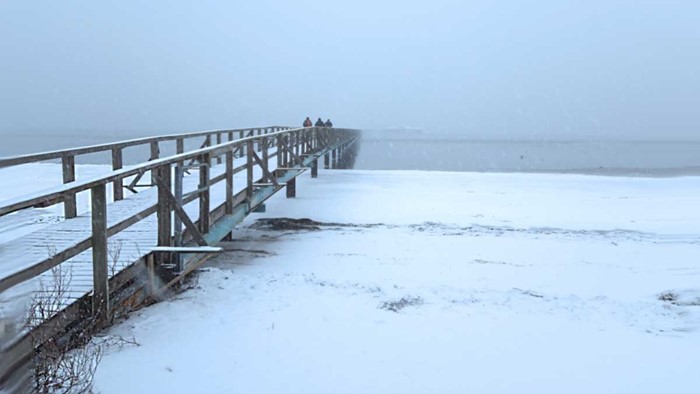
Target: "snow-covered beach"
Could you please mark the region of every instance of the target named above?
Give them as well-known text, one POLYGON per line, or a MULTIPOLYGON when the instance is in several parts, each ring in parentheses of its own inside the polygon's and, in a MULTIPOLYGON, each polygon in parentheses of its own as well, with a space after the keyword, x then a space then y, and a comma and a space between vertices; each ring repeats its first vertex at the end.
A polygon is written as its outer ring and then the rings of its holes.
POLYGON ((647 392, 696 393, 700 384, 696 368, 700 363, 700 259, 700 179, 696 177, 662 178, 634 178, 552 174, 502 174, 390 171, 322 171, 318 179, 300 178, 296 200, 276 195, 267 204, 267 213, 251 215, 235 233, 236 241, 223 244, 228 252, 210 261, 198 274, 190 289, 174 298, 139 311, 109 331, 134 338, 140 344, 105 355, 96 375, 96 391, 103 393, 198 392, 289 393, 464 393, 560 392, 591 393, 647 392), (257 221, 285 217, 311 220, 257 221))

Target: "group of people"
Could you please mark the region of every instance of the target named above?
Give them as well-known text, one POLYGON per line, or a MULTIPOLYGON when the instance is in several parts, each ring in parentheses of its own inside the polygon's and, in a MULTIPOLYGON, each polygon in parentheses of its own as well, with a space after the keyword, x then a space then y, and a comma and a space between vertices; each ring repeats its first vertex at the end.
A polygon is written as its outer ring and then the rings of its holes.
POLYGON ((330 128, 334 126, 330 119, 328 119, 325 122, 319 117, 315 124, 313 124, 310 118, 308 117, 307 116, 303 123, 303 127, 313 127, 311 126, 319 127, 326 127, 330 128))

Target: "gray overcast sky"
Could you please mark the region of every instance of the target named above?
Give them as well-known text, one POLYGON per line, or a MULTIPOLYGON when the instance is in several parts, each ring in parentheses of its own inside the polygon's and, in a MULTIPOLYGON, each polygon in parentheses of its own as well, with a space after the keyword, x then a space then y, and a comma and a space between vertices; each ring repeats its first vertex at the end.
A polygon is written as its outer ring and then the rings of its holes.
POLYGON ((108 131, 178 131, 274 124, 298 125, 305 115, 329 117, 338 125, 363 128, 403 126, 462 133, 467 136, 597 138, 696 138, 700 115, 700 1, 600 0, 469 0, 395 1, 359 0, 335 2, 313 0, 290 2, 270 1, 54 1, 0 0, 0 132, 85 130, 108 131))

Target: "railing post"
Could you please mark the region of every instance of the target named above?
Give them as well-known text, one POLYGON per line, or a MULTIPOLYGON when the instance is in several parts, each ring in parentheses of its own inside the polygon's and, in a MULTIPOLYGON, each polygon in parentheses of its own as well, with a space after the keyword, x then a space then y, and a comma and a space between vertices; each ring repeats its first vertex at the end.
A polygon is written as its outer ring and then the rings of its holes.
MULTIPOLYGON (((226 157, 226 192, 225 213, 229 215, 233 214, 234 206, 234 181, 233 177, 234 173, 234 162, 233 147, 232 150, 226 152, 225 159, 226 157)), ((233 235, 230 231, 226 236, 224 240, 226 241, 230 241, 233 239, 233 235)))
POLYGON ((276 135, 276 154, 277 152, 276 160, 277 168, 278 168, 282 167, 283 159, 283 154, 281 148, 282 142, 282 138, 284 138, 280 135, 276 135))
MULTIPOLYGON (((301 153, 300 151, 299 136, 299 131, 297 131, 293 133, 294 135, 294 151, 297 156, 300 157, 301 153)), ((298 165, 303 167, 303 163, 299 163, 298 165)))
MULTIPOLYGON (((217 145, 220 145, 222 142, 222 135, 221 133, 217 133, 216 136, 216 141, 217 145)), ((221 164, 222 162, 222 158, 220 154, 218 157, 217 155, 217 164, 221 164)))
POLYGON ((93 278, 92 313, 99 325, 108 321, 110 314, 110 306, 108 282, 108 259, 107 236, 106 186, 103 184, 91 188, 92 244, 93 278))
MULTIPOLYGON (((123 157, 122 148, 113 148, 112 151, 112 169, 116 171, 123 168, 123 157)), ((123 199, 124 195, 123 190, 123 179, 119 178, 113 182, 113 193, 114 201, 118 201, 123 199)))
MULTIPOLYGON (((261 151, 262 158, 261 158, 264 165, 269 169, 269 165, 268 138, 266 137, 262 137, 261 145, 262 147, 262 153, 261 151)), ((263 172, 263 182, 267 182, 271 180, 267 179, 267 175, 263 172)))
MULTIPOLYGON (((157 238, 158 246, 171 246, 172 220, 172 206, 168 194, 171 188, 171 169, 169 163, 156 169, 156 174, 159 179, 158 186, 157 218, 158 228, 157 238)), ((164 253, 157 254, 159 265, 171 259, 164 253)))
MULTIPOLYGON (((62 158, 62 168, 63 182, 64 184, 69 183, 75 181, 75 157, 72 155, 64 155, 62 158)), ((73 193, 64 197, 64 215, 66 219, 75 218, 77 214, 76 194, 73 193)))
MULTIPOLYGON (((246 145, 245 144, 241 144, 243 145, 240 145, 240 155, 242 156, 246 154, 245 149, 246 145)), ((239 132, 239 139, 241 139, 245 138, 245 132, 246 131, 242 130, 240 131, 239 132)))
POLYGON ((247 148, 247 159, 246 172, 247 176, 246 195, 247 200, 250 208, 252 208, 251 205, 253 193, 253 151, 254 153, 253 146, 253 141, 252 139, 246 142, 247 148))
POLYGON ((200 157, 200 162, 199 173, 200 177, 199 184, 199 229, 202 234, 208 233, 210 225, 210 166, 211 158, 209 154, 205 154, 200 157))
MULTIPOLYGON (((155 160, 159 158, 160 154, 159 144, 158 141, 154 141, 150 143, 150 161, 155 160)), ((155 179, 156 175, 154 171, 152 169, 151 174, 151 184, 154 185, 156 184, 155 179)))
POLYGON ((184 153, 184 139, 182 138, 178 138, 176 141, 176 154, 179 154, 184 153))
MULTIPOLYGON (((177 202, 182 208, 183 204, 183 175, 184 177, 183 164, 179 162, 175 164, 174 175, 174 196, 177 202)), ((179 247, 183 245, 183 240, 182 221, 179 215, 174 215, 174 244, 179 247)), ((177 262, 178 266, 178 272, 182 272, 182 268, 180 265, 179 257, 177 262)))

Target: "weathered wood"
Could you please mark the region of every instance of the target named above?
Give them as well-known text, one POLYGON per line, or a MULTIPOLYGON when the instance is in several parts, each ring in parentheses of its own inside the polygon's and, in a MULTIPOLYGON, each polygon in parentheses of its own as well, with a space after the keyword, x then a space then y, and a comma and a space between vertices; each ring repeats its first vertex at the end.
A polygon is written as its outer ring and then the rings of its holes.
MULTIPOLYGON (((232 214, 234 210, 234 156, 232 151, 230 151, 225 154, 226 164, 225 176, 226 182, 225 191, 226 195, 225 198, 226 214, 232 214)), ((225 238, 226 241, 231 241, 233 238, 233 234, 229 233, 225 238)))
POLYGON ((254 160, 258 165, 261 169, 263 173, 262 182, 266 182, 269 180, 276 185, 278 184, 275 176, 270 172, 266 161, 262 159, 254 152, 253 151, 253 156, 252 154, 254 160))
POLYGON ((223 248, 219 247, 206 246, 194 247, 162 247, 160 246, 152 248, 152 252, 159 252, 194 253, 219 253, 223 252, 223 248))
MULTIPOLYGON (((160 152, 159 143, 158 141, 154 141, 150 143, 150 156, 149 161, 153 161, 159 159, 160 157, 160 152)), ((152 169, 151 174, 151 185, 155 184, 154 180, 156 175, 152 169)))
POLYGON ((183 138, 179 138, 177 139, 176 140, 176 154, 180 154, 184 153, 184 140, 183 138))
MULTIPOLYGON (((0 207, 0 216, 22 209, 26 208, 49 201, 62 200, 72 193, 88 190, 92 187, 98 184, 112 182, 117 179, 129 177, 147 172, 163 164, 169 163, 173 163, 198 157, 207 152, 212 155, 223 154, 234 147, 247 144, 248 138, 242 140, 238 140, 218 146, 200 149, 186 153, 156 160, 129 168, 116 171, 110 174, 100 178, 74 182, 70 187, 55 188, 50 192, 43 191, 32 194, 31 197, 9 200, 12 202, 0 207)), ((294 129, 277 132, 283 134, 292 133, 294 129)))
MULTIPOLYGON (((158 206, 157 211, 158 233, 158 246, 171 246, 172 222, 172 206, 175 199, 170 193, 171 173, 170 165, 159 167, 156 171, 155 183, 158 185, 158 206)), ((158 263, 163 263, 163 261, 158 261, 158 263)))
POLYGON ((314 159, 312 162, 311 171, 311 178, 317 178, 318 176, 318 159, 314 159))
POLYGON ((108 268, 107 223, 107 208, 106 189, 105 185, 99 185, 91 189, 92 242, 93 280, 92 312, 95 319, 102 324, 108 321, 110 316, 110 306, 108 281, 109 277, 108 268))
MULTIPOLYGON (((217 133, 216 136, 216 144, 218 145, 222 144, 222 135, 221 133, 217 133)), ((217 164, 221 164, 222 162, 222 158, 219 154, 217 157, 217 164)))
MULTIPOLYGON (((169 220, 170 216, 170 209, 174 210, 177 217, 185 226, 199 246, 206 246, 207 244, 203 237, 189 217, 182 205, 182 200, 173 195, 168 184, 169 175, 167 171, 161 170, 160 175, 156 180, 159 188, 158 195, 158 214, 164 216, 164 220, 169 220), (166 218, 165 215, 166 209, 168 213, 166 218)), ((170 228, 163 228, 164 232, 161 234, 161 222, 159 217, 159 235, 158 246, 170 246, 170 228)), ((169 223, 163 223, 164 226, 169 227, 169 223)), ((181 246, 181 239, 180 244, 175 246, 181 246)))
MULTIPOLYGON (((175 165, 174 176, 174 191, 175 205, 182 207, 183 205, 183 196, 184 192, 183 183, 184 172, 182 163, 178 163, 175 165)), ((177 214, 174 219, 174 242, 175 246, 181 246, 183 242, 182 218, 177 214)))
POLYGON ((253 147, 253 140, 248 140, 246 149, 247 151, 247 157, 246 155, 247 161, 247 174, 246 193, 249 203, 252 198, 253 192, 253 167, 254 157, 256 157, 253 147))
POLYGON ((147 145, 153 142, 161 142, 174 140, 195 138, 220 132, 230 132, 228 133, 240 132, 242 136, 249 128, 244 129, 222 130, 203 131, 175 134, 169 134, 152 137, 147 137, 111 143, 102 144, 44 152, 36 154, 19 155, 10 157, 0 158, 0 168, 29 163, 58 159, 64 156, 75 156, 112 150, 116 148, 122 149, 135 146, 143 145, 147 145))
MULTIPOLYGON (((39 260, 36 265, 18 271, 11 275, 0 279, 0 291, 30 278, 41 273, 89 248, 91 242, 89 238, 78 239, 68 247, 60 246, 62 251, 53 256, 39 260)), ((216 149, 223 153, 243 144, 247 144, 247 141, 238 141, 230 144, 226 149, 212 148, 177 155, 170 158, 157 159, 151 162, 134 168, 115 171, 116 175, 112 174, 106 177, 80 182, 78 186, 72 186, 60 189, 53 197, 41 196, 41 198, 56 198, 71 190, 78 190, 78 188, 92 187, 124 177, 129 173, 143 172, 164 164, 176 163, 196 154, 208 153, 216 149)), ((155 206, 146 207, 126 219, 119 219, 117 224, 108 229, 108 234, 114 234, 139 221, 155 211, 155 206)), ((184 199, 185 203, 195 200, 199 195, 191 195, 184 199)), ((273 154, 279 157, 284 156, 284 148, 280 148, 273 154)), ((235 168, 234 173, 243 170, 247 165, 243 165, 235 168)), ((290 134, 285 131, 273 138, 281 137, 290 134)), ((0 207, 0 211, 7 209, 8 205, 0 207)), ((215 178, 224 179, 224 174, 215 178)), ((9 204, 17 208, 17 204, 13 203, 9 204)), ((21 203, 26 205, 26 200, 21 203)))
POLYGON ((286 183, 286 198, 295 198, 296 196, 296 178, 293 178, 287 182, 286 183))
MULTIPOLYGON (((112 151, 112 170, 118 170, 123 168, 123 152, 121 148, 113 148, 112 151)), ((123 179, 118 179, 113 182, 113 195, 114 201, 118 201, 124 199, 123 188, 123 179)))
POLYGON ((280 151, 280 148, 282 144, 282 136, 277 136, 276 138, 275 136, 276 146, 277 155, 276 162, 276 167, 281 167, 283 164, 283 155, 280 151))
POLYGON ((269 152, 268 139, 263 137, 261 143, 262 148, 261 152, 262 158, 261 157, 262 162, 260 165, 264 172, 263 178, 264 182, 268 180, 270 176, 268 168, 269 162, 269 152))
MULTIPOLYGON (((75 156, 71 155, 66 155, 62 157, 62 169, 63 183, 66 184, 75 181, 75 156)), ((75 218, 77 215, 76 192, 68 193, 63 197, 64 207, 64 215, 66 219, 75 218)))
POLYGON ((209 232, 210 220, 209 221, 210 200, 210 172, 211 156, 207 154, 200 156, 200 164, 199 173, 200 177, 199 188, 200 189, 199 196, 199 229, 202 234, 209 232))

